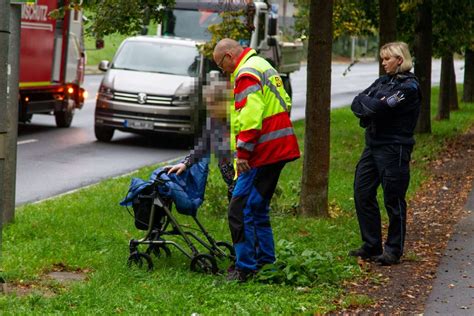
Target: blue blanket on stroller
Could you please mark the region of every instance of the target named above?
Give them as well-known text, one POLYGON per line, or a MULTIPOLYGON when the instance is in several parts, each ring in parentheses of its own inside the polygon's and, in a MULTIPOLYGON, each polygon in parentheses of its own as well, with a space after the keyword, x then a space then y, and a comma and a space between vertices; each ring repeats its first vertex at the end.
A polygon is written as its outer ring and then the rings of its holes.
MULTIPOLYGON (((172 199, 178 212, 185 215, 195 216, 199 207, 203 201, 207 179, 209 159, 204 159, 194 164, 184 172, 179 175, 173 174, 168 175, 165 172, 160 175, 160 179, 164 180, 164 184, 158 186, 158 191, 161 196, 167 197, 172 199)), ((127 196, 120 202, 120 206, 130 206, 135 198, 145 189, 153 185, 155 180, 160 172, 164 170, 164 166, 153 171, 148 181, 143 180, 139 178, 132 178, 127 196)))

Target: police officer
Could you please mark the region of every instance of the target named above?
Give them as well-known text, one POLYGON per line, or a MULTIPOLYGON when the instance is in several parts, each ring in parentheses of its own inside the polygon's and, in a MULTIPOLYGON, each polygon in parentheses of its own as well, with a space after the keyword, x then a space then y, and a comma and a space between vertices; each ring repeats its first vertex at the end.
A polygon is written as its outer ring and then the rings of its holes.
POLYGON ((234 105, 232 115, 231 134, 235 134, 236 164, 238 175, 229 208, 229 225, 236 254, 235 269, 228 274, 228 280, 244 281, 262 266, 275 261, 274 241, 269 216, 269 204, 275 190, 280 173, 286 162, 299 158, 300 152, 289 116, 291 101, 283 86, 281 78, 276 70, 264 59, 257 56, 255 50, 248 48, 244 49, 239 43, 231 39, 223 39, 216 45, 213 55, 214 61, 225 72, 231 75, 231 81, 234 85, 234 105))
POLYGON ((398 264, 403 253, 406 230, 406 204, 405 197, 410 178, 409 165, 412 150, 415 142, 413 136, 419 113, 421 100, 419 85, 416 77, 409 71, 412 67, 412 61, 407 44, 402 42, 392 42, 381 47, 380 54, 386 75, 379 78, 369 87, 353 99, 351 108, 355 116, 360 119, 360 126, 365 128, 365 147, 356 168, 354 186, 354 194, 355 204, 363 245, 358 249, 350 251, 349 255, 375 261, 382 265, 398 264), (378 185, 382 186, 385 207, 389 218, 389 224, 386 242, 382 246, 381 216, 376 197, 378 185))

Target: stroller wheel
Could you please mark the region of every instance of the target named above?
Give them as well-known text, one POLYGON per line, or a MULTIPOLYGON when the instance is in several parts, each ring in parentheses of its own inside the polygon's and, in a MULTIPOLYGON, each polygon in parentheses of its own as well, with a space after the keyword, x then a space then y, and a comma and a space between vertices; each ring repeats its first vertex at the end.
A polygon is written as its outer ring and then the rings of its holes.
POLYGON ((222 241, 218 241, 217 243, 216 241, 216 245, 221 251, 218 250, 214 252, 216 252, 216 256, 220 258, 224 257, 222 256, 224 255, 220 252, 222 251, 226 255, 224 256, 233 261, 235 260, 235 250, 233 246, 230 243, 222 241))
POLYGON ((191 260, 191 264, 190 267, 191 271, 198 272, 202 272, 208 274, 216 274, 218 271, 218 267, 216 261, 214 257, 208 254, 198 254, 191 260))
POLYGON ((166 245, 162 244, 150 244, 146 251, 146 254, 150 255, 153 254, 158 258, 160 258, 162 254, 162 250, 165 253, 166 257, 170 257, 171 256, 171 252, 169 248, 166 245))
POLYGON ((140 269, 143 265, 144 261, 146 261, 148 267, 148 271, 151 271, 153 268, 153 263, 151 257, 147 254, 138 252, 134 252, 129 256, 128 261, 128 266, 130 267, 133 265, 137 265, 140 269))

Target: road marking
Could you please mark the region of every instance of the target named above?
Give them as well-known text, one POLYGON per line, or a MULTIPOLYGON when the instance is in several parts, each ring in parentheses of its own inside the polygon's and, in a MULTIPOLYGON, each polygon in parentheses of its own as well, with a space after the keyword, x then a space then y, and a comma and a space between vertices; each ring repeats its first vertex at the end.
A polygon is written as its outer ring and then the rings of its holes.
POLYGON ((21 145, 25 144, 38 142, 38 140, 36 139, 29 139, 27 140, 19 141, 18 140, 17 145, 21 145))

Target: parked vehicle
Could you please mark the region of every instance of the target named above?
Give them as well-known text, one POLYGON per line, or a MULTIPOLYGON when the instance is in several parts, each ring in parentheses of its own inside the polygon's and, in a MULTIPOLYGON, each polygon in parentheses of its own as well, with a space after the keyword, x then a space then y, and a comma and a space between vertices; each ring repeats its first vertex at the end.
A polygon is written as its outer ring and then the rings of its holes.
POLYGON ((67 5, 68 1, 58 0, 37 0, 35 4, 23 4, 21 14, 20 75, 19 122, 29 122, 34 114, 54 114, 57 127, 70 127, 76 109, 82 109, 86 92, 81 86, 83 82, 85 61, 82 19, 82 12, 78 10, 67 10, 63 18, 59 19, 51 19, 49 13, 62 5, 67 5))
MULTIPOLYGON (((116 129, 124 131, 140 133, 172 133, 192 136, 201 130, 202 115, 201 88, 206 82, 206 74, 213 70, 219 70, 214 62, 204 57, 198 52, 197 45, 211 39, 207 26, 220 22, 219 12, 227 8, 222 6, 220 1, 183 1, 177 0, 174 8, 166 11, 165 19, 158 29, 159 36, 142 36, 126 39, 119 48, 112 62, 102 61, 98 68, 106 72, 100 87, 96 103, 95 118, 95 136, 100 141, 110 141, 116 129)), ((276 36, 277 21, 274 8, 263 1, 256 1, 253 21, 255 28, 250 39, 243 39, 244 43, 255 49, 279 70, 287 92, 291 95, 290 73, 299 69, 303 49, 301 42, 289 43, 281 43, 276 36)), ((241 3, 232 9, 245 8, 241 3)))
POLYGON ((198 75, 209 70, 209 63, 198 51, 195 40, 150 36, 139 36, 126 39, 120 46, 112 62, 102 61, 98 68, 106 72, 98 91, 95 113, 95 135, 98 140, 107 142, 112 139, 115 129, 131 132, 142 133, 168 133, 188 135, 193 135, 200 119, 199 114, 198 75))

